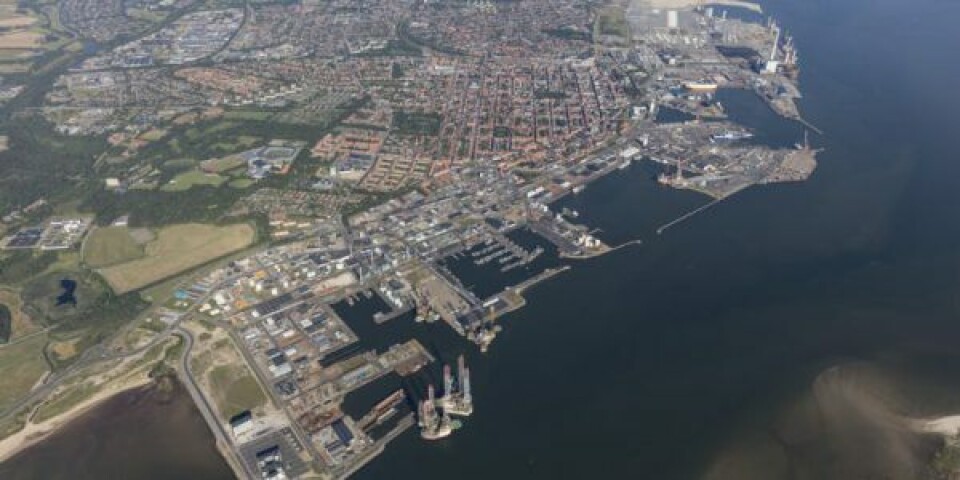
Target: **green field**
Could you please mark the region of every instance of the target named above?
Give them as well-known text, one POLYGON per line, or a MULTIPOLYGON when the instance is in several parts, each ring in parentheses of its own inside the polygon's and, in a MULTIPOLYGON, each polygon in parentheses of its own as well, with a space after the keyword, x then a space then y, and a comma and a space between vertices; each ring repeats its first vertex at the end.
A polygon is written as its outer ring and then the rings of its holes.
POLYGON ((233 155, 224 157, 205 160, 201 163, 202 168, 207 171, 218 173, 222 173, 246 165, 246 160, 238 156, 233 155))
POLYGON ((38 334, 22 341, 0 347, 0 378, 4 379, 0 383, 0 411, 8 408, 33 387, 43 374, 49 370, 43 355, 43 350, 48 338, 43 334, 38 334))
POLYGON ((245 367, 232 365, 225 365, 214 368, 209 375, 211 389, 214 393, 214 400, 221 414, 227 419, 239 413, 259 407, 266 403, 266 398, 256 379, 249 372, 245 367))
POLYGON ((41 422, 60 415, 68 411, 79 404, 91 398, 97 391, 95 387, 85 382, 84 384, 73 386, 65 393, 42 405, 37 411, 32 420, 36 422, 41 422))
POLYGON ((24 286, 21 292, 22 299, 32 317, 39 322, 50 324, 76 324, 72 320, 84 315, 94 309, 107 293, 103 285, 92 272, 84 271, 57 270, 45 273, 34 278, 24 286), (65 280, 75 281, 73 296, 76 304, 58 304, 58 297, 65 292, 62 283, 65 280))
POLYGON ((215 151, 228 152, 233 152, 251 148, 263 141, 260 137, 252 136, 240 135, 233 138, 228 141, 224 141, 212 144, 210 148, 215 151))
POLYGON ((7 343, 12 335, 13 314, 8 306, 0 304, 0 343, 7 343))
POLYGON ((624 37, 629 37, 630 32, 628 23, 626 19, 625 12, 621 7, 612 6, 601 11, 597 18, 597 29, 601 35, 614 35, 624 37))
POLYGON ((209 174, 196 170, 191 170, 180 174, 173 178, 159 189, 165 192, 180 192, 188 190, 195 186, 209 186, 218 187, 226 181, 226 178, 216 174, 209 174))
POLYGON ((195 160, 187 158, 180 158, 176 159, 167 160, 162 163, 160 168, 166 171, 174 172, 183 171, 191 169, 198 164, 195 160))
POLYGON ((233 188, 242 189, 247 188, 251 186, 255 183, 254 180, 247 178, 238 178, 230 181, 228 185, 233 188))
POLYGON ((409 112, 398 110, 393 113, 393 128, 399 135, 419 135, 434 136, 439 133, 442 123, 442 118, 439 114, 433 113, 409 112))
POLYGON ((0 252, 0 284, 9 286, 22 284, 39 273, 45 271, 52 265, 58 261, 58 255, 54 252, 49 251, 43 252, 35 252, 27 250, 20 250, 18 251, 0 252))
POLYGON ((168 226, 159 230, 155 239, 145 246, 145 257, 99 270, 100 274, 118 294, 137 290, 204 264, 215 259, 242 249, 252 244, 255 238, 255 230, 251 225, 245 223, 219 227, 203 224, 184 224, 168 226))
POLYGON ((167 134, 167 130, 161 129, 152 129, 140 135, 140 139, 151 142, 160 140, 167 134))
POLYGON ((254 121, 258 121, 265 122, 270 120, 275 114, 275 112, 270 111, 247 109, 232 109, 226 111, 223 116, 224 119, 231 120, 254 121))
POLYGON ((131 236, 128 227, 113 226, 96 229, 90 233, 84 244, 83 253, 83 261, 92 268, 101 268, 137 259, 144 257, 144 248, 131 236))
POLYGON ((29 317, 26 313, 22 311, 23 304, 18 292, 11 290, 0 288, 0 343, 5 343, 16 339, 37 331, 39 328, 29 317), (8 317, 9 323, 6 322, 8 317))

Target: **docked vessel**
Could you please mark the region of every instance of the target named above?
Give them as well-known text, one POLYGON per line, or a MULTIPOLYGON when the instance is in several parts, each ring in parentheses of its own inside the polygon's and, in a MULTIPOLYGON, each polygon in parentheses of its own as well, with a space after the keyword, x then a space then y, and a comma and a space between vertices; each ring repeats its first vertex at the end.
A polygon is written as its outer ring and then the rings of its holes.
POLYGON ((691 91, 714 91, 718 89, 718 85, 716 83, 708 82, 685 82, 683 85, 684 88, 691 91))
POLYGON ((718 134, 711 135, 710 138, 711 143, 742 140, 751 138, 754 136, 752 133, 745 131, 728 131, 718 134))

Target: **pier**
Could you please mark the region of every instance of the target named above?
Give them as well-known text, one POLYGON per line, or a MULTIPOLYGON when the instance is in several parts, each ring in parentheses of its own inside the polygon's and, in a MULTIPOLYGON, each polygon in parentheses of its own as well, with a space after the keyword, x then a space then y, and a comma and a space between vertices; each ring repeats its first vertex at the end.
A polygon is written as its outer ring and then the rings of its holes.
POLYGON ((557 230, 553 229, 548 221, 542 219, 530 223, 530 229, 537 234, 544 238, 557 247, 561 255, 571 255, 580 252, 580 247, 562 235, 557 230))
POLYGON ((474 264, 480 266, 484 265, 490 262, 495 261, 502 266, 500 272, 506 272, 527 264, 536 259, 539 255, 543 253, 543 249, 538 247, 532 251, 528 251, 518 245, 513 241, 501 233, 495 233, 486 243, 486 247, 478 251, 471 254, 474 264))
POLYGON ((716 199, 708 203, 681 216, 676 219, 657 228, 656 233, 657 235, 661 235, 665 231, 670 228, 685 221, 690 218, 706 210, 723 201, 725 199, 722 198, 716 199))
POLYGON ((347 478, 356 472, 383 452, 387 444, 416 424, 413 413, 409 413, 408 415, 399 421, 395 427, 382 438, 376 441, 374 445, 367 449, 355 460, 341 470, 334 473, 334 478, 338 480, 342 480, 347 478))

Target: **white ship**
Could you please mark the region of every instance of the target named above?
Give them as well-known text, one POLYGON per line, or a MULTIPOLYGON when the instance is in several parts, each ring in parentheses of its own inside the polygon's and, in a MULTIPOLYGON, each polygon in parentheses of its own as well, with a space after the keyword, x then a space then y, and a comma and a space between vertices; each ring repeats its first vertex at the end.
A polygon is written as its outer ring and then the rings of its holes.
POLYGON ((728 141, 735 141, 747 139, 751 138, 754 136, 752 133, 745 131, 727 131, 720 134, 711 135, 710 138, 711 143, 714 143, 728 141))

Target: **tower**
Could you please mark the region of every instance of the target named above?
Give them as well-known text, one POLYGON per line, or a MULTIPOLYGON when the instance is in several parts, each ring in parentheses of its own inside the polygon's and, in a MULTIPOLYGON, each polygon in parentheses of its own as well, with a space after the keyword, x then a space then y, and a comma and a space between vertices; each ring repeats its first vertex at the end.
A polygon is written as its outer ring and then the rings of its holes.
POLYGON ((465 360, 462 354, 458 360, 458 371, 460 383, 461 396, 462 402, 466 405, 472 404, 472 400, 470 384, 469 371, 465 364, 465 360))
POLYGON ((769 57, 769 62, 775 62, 776 60, 781 31, 779 26, 777 25, 775 21, 771 21, 771 30, 774 31, 775 35, 772 47, 770 53, 769 57))
POLYGON ((788 35, 786 38, 784 48, 784 58, 783 63, 787 66, 794 66, 797 61, 796 49, 793 41, 793 37, 788 35))
POLYGON ((464 378, 464 374, 466 369, 464 356, 461 354, 458 358, 458 375, 459 385, 462 394, 464 378))
POLYGON ((432 413, 428 402, 424 400, 421 400, 419 406, 420 422, 420 426, 425 429, 432 428, 433 421, 432 417, 432 413))
POLYGON ((462 384, 462 400, 464 404, 468 405, 472 404, 472 399, 470 383, 469 374, 469 370, 465 368, 463 373, 462 384))
POLYGON ((450 365, 445 365, 443 370, 444 386, 444 390, 443 394, 445 399, 449 399, 453 394, 453 379, 450 365))

